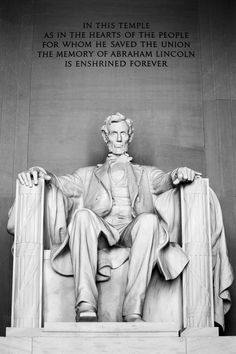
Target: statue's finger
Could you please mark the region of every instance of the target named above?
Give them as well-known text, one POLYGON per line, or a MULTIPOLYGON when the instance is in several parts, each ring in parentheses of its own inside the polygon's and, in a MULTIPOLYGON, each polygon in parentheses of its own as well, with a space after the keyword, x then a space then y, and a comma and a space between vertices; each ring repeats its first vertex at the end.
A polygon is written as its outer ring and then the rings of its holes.
POLYGON ((190 170, 190 181, 193 181, 195 176, 195 172, 192 170, 190 170))
POLYGON ((47 174, 44 174, 44 178, 43 176, 44 179, 49 181, 50 179, 51 181, 51 176, 47 174))
POLYGON ((24 171, 21 175, 24 183, 23 184, 27 186, 29 185, 28 182, 28 180, 25 172, 24 171))
POLYGON ((32 182, 30 172, 28 172, 27 171, 26 176, 28 183, 29 186, 32 187, 32 182))
POLYGON ((41 176, 40 177, 47 181, 50 180, 51 180, 51 176, 46 173, 41 172, 41 176))
POLYGON ((178 171, 177 177, 179 181, 179 182, 183 180, 183 173, 180 171, 178 171))
POLYGON ((38 171, 34 170, 30 173, 32 173, 34 184, 37 185, 38 183, 38 171))
POLYGON ((177 177, 173 182, 174 185, 178 185, 180 182, 180 181, 177 177))
POLYGON ((194 170, 195 174, 194 178, 198 178, 202 176, 202 173, 195 171, 194 170))
POLYGON ((182 168, 179 176, 178 176, 181 182, 182 181, 186 181, 187 179, 187 171, 186 170, 182 168))
POLYGON ((192 169, 188 168, 186 170, 187 175, 187 179, 185 180, 189 181, 192 181, 193 180, 194 172, 192 169))
POLYGON ((183 177, 184 181, 188 181, 190 176, 189 173, 189 169, 188 168, 184 168, 183 173, 183 177))
POLYGON ((18 177, 18 179, 23 186, 25 183, 23 178, 20 172, 17 177, 18 177))

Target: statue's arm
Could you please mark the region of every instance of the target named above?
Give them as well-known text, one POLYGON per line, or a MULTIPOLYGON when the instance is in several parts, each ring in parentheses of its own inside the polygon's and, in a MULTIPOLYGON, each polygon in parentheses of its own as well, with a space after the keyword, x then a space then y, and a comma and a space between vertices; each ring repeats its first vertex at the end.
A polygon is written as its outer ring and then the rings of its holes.
POLYGON ((83 184, 82 179, 79 174, 79 169, 72 174, 68 174, 64 176, 57 176, 51 172, 50 172, 39 166, 34 166, 36 167, 31 167, 28 171, 24 171, 18 174, 17 178, 21 184, 26 186, 31 187, 38 184, 38 178, 44 178, 45 182, 50 183, 56 186, 60 190, 61 190, 64 195, 68 197, 77 197, 81 196, 83 189, 83 184))
MULTIPOLYGON (((38 184, 39 178, 43 178, 47 184, 51 184, 56 186, 63 194, 66 197, 79 197, 82 195, 83 187, 82 179, 79 174, 79 170, 72 174, 59 177, 39 166, 34 166, 36 167, 31 167, 28 171, 22 172, 18 174, 17 178, 21 185, 31 188, 38 184)), ((15 215, 16 203, 15 200, 8 213, 8 218, 7 229, 10 234, 14 235, 15 223, 15 215)))
POLYGON ((149 177, 151 188, 151 192, 154 194, 158 195, 167 191, 175 187, 175 186, 173 183, 172 172, 170 172, 166 173, 156 168, 152 168, 149 177))
POLYGON ((50 183, 54 184, 66 197, 79 197, 82 195, 83 191, 83 183, 82 179, 76 170, 75 172, 71 174, 67 174, 63 176, 57 176, 52 173, 49 173, 49 174, 51 178, 49 182, 50 183))
POLYGON ((152 192, 155 194, 160 194, 175 187, 181 183, 190 183, 194 181, 194 180, 197 176, 201 176, 201 173, 187 167, 179 167, 170 172, 166 173, 156 168, 151 169, 150 177, 152 192))

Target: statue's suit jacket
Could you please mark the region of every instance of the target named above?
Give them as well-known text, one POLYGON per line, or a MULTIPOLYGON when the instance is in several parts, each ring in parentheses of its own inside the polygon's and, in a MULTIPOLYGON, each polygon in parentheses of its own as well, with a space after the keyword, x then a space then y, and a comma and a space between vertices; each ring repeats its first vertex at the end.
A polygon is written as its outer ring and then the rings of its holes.
MULTIPOLYGON (((110 189, 110 182, 108 173, 109 163, 107 160, 105 163, 96 167, 87 167, 79 169, 72 174, 60 177, 53 176, 53 183, 68 197, 81 197, 83 203, 83 207, 94 211, 98 216, 103 217, 110 213, 112 206, 112 199, 110 189)), ((154 212, 153 195, 157 195, 173 188, 172 180, 170 174, 171 173, 165 173, 154 167, 135 165, 127 162, 128 185, 132 208, 133 217, 144 212, 154 212)))
MULTIPOLYGON (((155 196, 173 188, 171 173, 165 173, 155 167, 135 165, 131 163, 127 163, 127 167, 128 185, 132 208, 132 213, 134 217, 142 213, 156 213, 163 227, 162 242, 157 263, 166 279, 172 279, 179 275, 188 261, 186 255, 178 245, 169 243, 169 236, 164 224, 155 208, 155 196)), ((52 179, 51 184, 55 185, 66 197, 76 200, 80 208, 85 208, 95 212, 98 216, 103 218, 110 213, 112 206, 112 198, 110 188, 110 183, 108 171, 109 167, 109 163, 107 160, 104 164, 91 167, 87 167, 79 169, 72 174, 59 177, 52 175, 52 179)), ((59 230, 60 236, 57 240, 52 242, 53 244, 51 255, 52 266, 58 272, 65 275, 69 275, 73 273, 71 263, 67 261, 69 257, 69 249, 68 245, 69 235, 68 227, 64 233, 59 230)), ((106 236, 110 246, 114 246, 119 240, 107 230, 106 236)), ((119 258, 116 253, 115 267, 124 261, 123 257, 119 258)), ((73 213, 76 209, 73 209, 72 216, 67 214, 67 218, 73 222, 73 213)), ((53 200, 59 200, 57 195, 53 200)), ((52 239, 56 237, 54 232, 54 237, 52 234, 52 239)), ((53 220, 52 215, 49 220, 53 220)))

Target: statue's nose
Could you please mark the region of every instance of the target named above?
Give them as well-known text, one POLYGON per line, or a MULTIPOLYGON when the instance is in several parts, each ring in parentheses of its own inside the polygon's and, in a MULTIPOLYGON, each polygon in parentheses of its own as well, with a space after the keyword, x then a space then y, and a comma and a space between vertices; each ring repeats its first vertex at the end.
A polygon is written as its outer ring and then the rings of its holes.
POLYGON ((122 141, 121 133, 120 135, 118 132, 117 137, 117 141, 120 142, 122 141))

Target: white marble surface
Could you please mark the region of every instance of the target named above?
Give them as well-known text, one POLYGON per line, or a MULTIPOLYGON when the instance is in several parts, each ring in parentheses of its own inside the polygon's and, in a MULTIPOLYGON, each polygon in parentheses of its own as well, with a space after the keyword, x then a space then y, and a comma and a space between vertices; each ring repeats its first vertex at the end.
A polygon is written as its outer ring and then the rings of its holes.
POLYGON ((32 339, 28 337, 16 338, 14 338, 0 337, 0 353, 3 354, 31 354, 32 352, 32 339))
POLYGON ((124 336, 118 339, 114 333, 114 336, 106 339, 96 337, 91 340, 76 338, 57 338, 56 340, 52 340, 52 338, 33 338, 33 354, 39 354, 43 353, 46 354, 57 353, 64 354, 75 353, 92 354, 99 353, 108 354, 112 353, 127 354, 137 354, 142 353, 155 354, 160 353, 167 354, 172 353, 185 354, 185 344, 183 338, 145 338, 141 337, 135 338, 128 338, 124 336))
POLYGON ((182 247, 189 258, 189 263, 183 273, 183 310, 184 328, 202 328, 214 326, 213 293, 213 285, 211 244, 210 223, 209 200, 209 181, 205 178, 197 178, 194 183, 181 187, 181 205, 182 227, 182 247))
POLYGON ((184 329, 181 333, 181 337, 218 337, 219 333, 219 331, 218 327, 207 327, 205 328, 190 328, 184 329))
POLYGON ((134 337, 130 337, 125 334, 118 336, 114 333, 108 338, 94 336, 90 338, 86 337, 82 338, 77 336, 72 336, 64 337, 58 334, 53 337, 49 336, 45 337, 41 336, 31 338, 29 337, 12 337, 0 338, 0 354, 7 354, 68 354, 76 353, 89 354, 147 354, 157 353, 166 354, 228 354, 235 354, 236 350, 236 337, 178 337, 145 337, 141 335, 134 337))
POLYGON ((37 186, 30 188, 23 186, 17 179, 16 188, 15 219, 14 248, 12 300, 12 316, 11 320, 12 326, 21 327, 29 327, 34 328, 40 327, 42 319, 42 290, 43 236, 43 219, 44 197, 44 183, 41 179, 37 186))
MULTIPOLYGON (((171 320, 175 324, 175 328, 181 329, 182 323, 182 306, 181 283, 180 278, 166 282, 159 274, 158 270, 154 268, 150 284, 148 288, 144 309, 144 320, 152 322, 161 322, 163 328, 168 327, 171 320), (157 297, 163 300, 156 301, 157 297)), ((64 277, 59 275, 51 269, 50 260, 50 250, 45 250, 44 254, 43 313, 44 322, 71 322, 75 321, 75 315, 74 304, 75 300, 74 289, 74 281, 73 277, 64 277)), ((111 271, 112 278, 107 282, 102 282, 98 283, 99 298, 98 299, 98 315, 99 321, 108 322, 122 321, 122 304, 124 296, 124 292, 127 275, 128 261, 119 268, 111 271)))
POLYGON ((6 333, 7 337, 33 337, 52 336, 69 337, 73 336, 82 337, 109 337, 115 335, 121 337, 123 336, 128 337, 140 337, 138 336, 147 337, 178 337, 179 332, 175 325, 171 323, 167 324, 146 322, 148 323, 139 322, 127 323, 113 322, 101 323, 91 323, 59 322, 53 323, 49 322, 45 323, 45 327, 41 329, 21 328, 7 328, 6 333))
POLYGON ((44 277, 43 282, 43 315, 44 321, 51 322, 62 321, 66 322, 70 322, 75 321, 75 314, 74 305, 75 301, 74 286, 74 281, 73 277, 64 277, 56 273, 52 268, 50 262, 50 251, 45 249, 44 254, 44 268, 43 273, 44 277))
POLYGON ((78 337, 79 336, 89 335, 94 336, 130 336, 134 337, 145 336, 154 337, 161 336, 178 337, 179 333, 178 328, 177 329, 174 323, 166 324, 150 322, 139 322, 127 323, 115 322, 85 323, 61 323, 45 323, 45 327, 41 330, 47 335, 53 332, 70 334, 71 333, 76 332, 78 337))
POLYGON ((233 337, 231 336, 227 337, 200 337, 202 338, 196 337, 186 338, 186 346, 187 354, 212 354, 210 353, 219 354, 235 354, 236 352, 236 336, 233 337))

